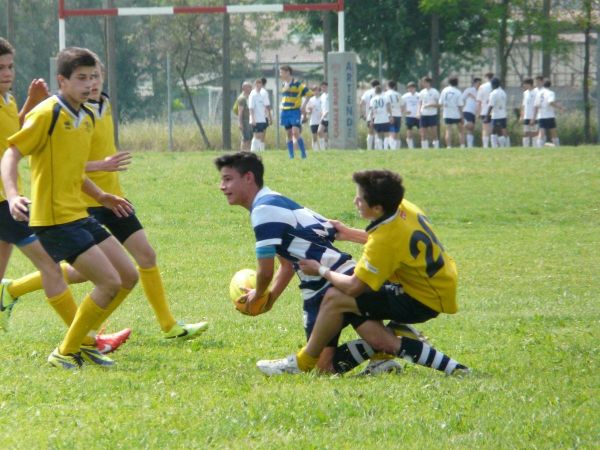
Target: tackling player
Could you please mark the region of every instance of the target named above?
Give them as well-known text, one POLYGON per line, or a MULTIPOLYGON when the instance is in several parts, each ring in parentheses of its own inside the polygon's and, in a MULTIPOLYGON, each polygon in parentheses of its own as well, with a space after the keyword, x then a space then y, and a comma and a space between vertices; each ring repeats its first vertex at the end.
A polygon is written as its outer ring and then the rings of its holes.
POLYGON ((297 374, 311 370, 326 343, 341 330, 345 320, 356 318, 364 320, 355 329, 368 342, 367 354, 379 350, 449 374, 462 374, 470 372, 468 368, 421 341, 410 337, 398 338, 379 321, 391 319, 405 323, 421 323, 437 317, 441 313, 454 314, 457 310, 456 296, 457 273, 454 261, 445 251, 424 214, 417 206, 403 199, 404 189, 400 175, 386 170, 371 170, 354 173, 353 178, 358 187, 354 203, 362 217, 371 221, 365 231, 348 227, 339 222, 333 222, 339 239, 364 244, 363 254, 352 274, 338 273, 314 259, 301 260, 299 266, 303 273, 323 277, 334 286, 327 291, 311 335, 306 346, 297 353, 280 360, 259 361, 258 366, 266 375, 297 374))

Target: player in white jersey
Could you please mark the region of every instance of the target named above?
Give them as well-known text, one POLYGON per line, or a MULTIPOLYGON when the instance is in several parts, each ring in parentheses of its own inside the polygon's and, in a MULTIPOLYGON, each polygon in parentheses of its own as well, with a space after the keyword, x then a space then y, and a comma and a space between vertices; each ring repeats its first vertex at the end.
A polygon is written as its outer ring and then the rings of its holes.
POLYGON ((490 72, 485 75, 487 81, 479 86, 477 93, 477 108, 478 114, 481 118, 482 122, 482 140, 483 148, 488 148, 490 139, 491 129, 491 120, 488 116, 488 102, 489 96, 492 90, 491 81, 494 76, 494 74, 490 72))
MULTIPOLYGON (((541 75, 539 75, 534 78, 535 86, 533 90, 532 89, 532 94, 534 98, 534 104, 538 102, 537 97, 544 87, 544 77, 541 75)), ((536 128, 536 136, 538 135, 539 125, 539 113, 538 108, 534 106, 534 116, 536 128)), ((534 144, 538 145, 537 144, 537 138, 534 144)), ((544 141, 542 145, 546 142, 544 141)))
POLYGON ((360 109, 361 117, 366 121, 368 129, 367 133, 367 150, 372 150, 374 147, 375 137, 375 133, 372 127, 372 121, 370 115, 370 103, 372 98, 375 94, 375 88, 381 84, 378 80, 373 80, 369 83, 371 84, 371 88, 364 92, 361 98, 360 103, 360 109))
POLYGON ((493 78, 491 81, 492 91, 488 100, 488 114, 491 118, 492 129, 491 142, 493 148, 510 146, 510 139, 507 130, 507 97, 505 92, 502 88, 499 78, 493 78), (497 136, 499 132, 501 136, 497 136))
POLYGON ((372 127, 376 133, 375 142, 375 149, 380 150, 384 149, 383 142, 385 135, 389 130, 390 123, 392 122, 392 113, 390 104, 388 100, 383 94, 381 86, 377 86, 375 89, 375 93, 370 102, 370 116, 372 119, 372 127))
POLYGON ((312 149, 315 151, 321 150, 318 135, 318 129, 321 121, 322 111, 322 107, 320 99, 320 88, 318 85, 314 85, 311 89, 315 95, 308 99, 306 106, 306 111, 309 117, 309 125, 311 130, 312 142, 312 149))
POLYGON ((464 126, 466 134, 466 141, 467 147, 472 148, 474 145, 474 136, 473 134, 475 126, 477 113, 477 91, 481 83, 481 78, 475 77, 472 81, 472 85, 464 90, 462 94, 463 104, 464 102, 463 111, 464 126))
POLYGON ((432 87, 432 79, 429 77, 424 77, 421 81, 421 85, 422 89, 419 93, 419 104, 418 109, 421 140, 421 147, 425 149, 429 147, 429 141, 431 141, 434 148, 439 148, 438 131, 437 133, 438 119, 439 93, 436 89, 432 87))
POLYGON ((328 117, 329 111, 328 88, 328 84, 325 80, 321 84, 321 94, 320 98, 321 108, 321 120, 318 129, 318 135, 320 148, 324 150, 328 148, 328 124, 329 122, 328 117))
POLYGON ((262 151, 265 149, 264 137, 264 133, 267 127, 268 113, 267 107, 271 105, 264 101, 270 101, 261 94, 262 84, 262 80, 260 79, 255 80, 254 88, 249 96, 248 103, 250 114, 250 124, 253 128, 253 138, 251 144, 251 152, 262 151))
POLYGON ((390 104, 393 121, 390 125, 388 135, 384 141, 384 149, 389 148, 393 150, 397 149, 401 147, 401 141, 399 137, 399 133, 401 128, 401 121, 403 113, 405 109, 404 102, 401 96, 396 90, 397 82, 392 80, 388 82, 388 88, 385 92, 384 95, 390 104))
POLYGON ((458 77, 452 77, 448 79, 449 85, 443 89, 440 95, 439 104, 442 108, 443 115, 445 126, 445 140, 447 149, 451 147, 452 126, 456 126, 458 131, 460 148, 464 148, 464 135, 462 119, 464 102, 463 104, 462 94, 458 88, 458 77))
POLYGON ((523 95, 520 119, 523 124, 523 134, 522 143, 523 147, 531 147, 537 133, 537 128, 534 114, 535 112, 535 108, 536 92, 534 92, 533 83, 533 78, 528 78, 523 81, 523 95))
POLYGON ((407 92, 402 97, 405 107, 405 111, 406 139, 408 148, 414 148, 414 138, 412 130, 415 126, 418 130, 419 126, 418 104, 419 100, 418 95, 416 92, 416 82, 409 82, 407 85, 407 92))
POLYGON ((546 143, 545 145, 554 146, 559 146, 559 140, 556 129, 555 108, 562 110, 565 110, 556 100, 555 93, 550 89, 551 83, 549 80, 544 82, 544 86, 536 97, 536 107, 538 111, 539 123, 538 121, 539 130, 537 146, 540 147, 544 145, 548 133, 550 134, 551 142, 546 143))

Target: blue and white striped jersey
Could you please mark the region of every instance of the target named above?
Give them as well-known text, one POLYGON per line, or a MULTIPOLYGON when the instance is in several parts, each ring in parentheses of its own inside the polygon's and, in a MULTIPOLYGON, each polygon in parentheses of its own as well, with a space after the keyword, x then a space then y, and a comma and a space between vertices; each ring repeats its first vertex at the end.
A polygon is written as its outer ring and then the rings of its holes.
POLYGON ((344 273, 353 268, 355 264, 350 255, 334 247, 335 229, 324 217, 302 206, 288 198, 265 187, 256 194, 251 211, 251 222, 255 233, 257 258, 272 257, 276 254, 293 263, 296 273, 300 279, 300 287, 303 299, 308 300, 325 290, 330 284, 325 279, 319 276, 310 276, 305 274, 299 269, 297 262, 301 259, 315 259, 332 270, 344 273))

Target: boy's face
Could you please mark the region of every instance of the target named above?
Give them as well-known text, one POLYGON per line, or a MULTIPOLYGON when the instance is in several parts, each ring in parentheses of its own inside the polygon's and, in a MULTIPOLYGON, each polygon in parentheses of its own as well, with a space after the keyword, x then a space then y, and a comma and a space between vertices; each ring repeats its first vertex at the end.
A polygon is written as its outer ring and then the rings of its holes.
POLYGON ((262 88, 262 82, 260 81, 256 81, 255 84, 255 90, 258 92, 260 92, 262 88))
POLYGON ((70 78, 67 78, 61 75, 58 75, 58 80, 61 92, 72 105, 73 106, 78 106, 87 101, 90 96, 93 84, 96 77, 96 66, 80 66, 73 71, 70 78))
POLYGON ((280 69, 279 74, 280 74, 280 78, 285 81, 289 81, 291 78, 291 74, 287 71, 283 69, 280 69))
POLYGON ((232 167, 223 167, 220 171, 221 176, 220 189, 226 197, 229 204, 242 206, 249 208, 251 205, 252 198, 250 194, 255 190, 252 187, 256 188, 253 175, 250 171, 243 175, 232 167))
POLYGON ((94 73, 94 77, 92 81, 92 85, 90 94, 89 98, 92 100, 99 101, 101 96, 103 85, 103 78, 102 71, 100 67, 96 66, 94 73))
POLYGON ((0 57, 0 94, 4 95, 9 91, 12 86, 14 79, 15 74, 14 67, 14 55, 10 54, 5 54, 0 57))
POLYGON ((320 89, 322 93, 327 93, 328 86, 326 85, 321 85, 320 89))
POLYGON ((381 206, 377 205, 373 207, 369 206, 367 202, 364 198, 364 194, 360 186, 357 186, 355 200, 354 198, 354 203, 361 217, 368 220, 375 220, 382 216, 383 212, 381 206))

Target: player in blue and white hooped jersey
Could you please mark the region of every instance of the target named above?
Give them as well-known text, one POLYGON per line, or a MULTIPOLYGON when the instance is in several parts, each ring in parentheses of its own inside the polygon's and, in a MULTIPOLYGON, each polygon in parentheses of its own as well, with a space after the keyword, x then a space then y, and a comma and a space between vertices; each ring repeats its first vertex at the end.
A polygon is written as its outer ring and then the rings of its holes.
POLYGON ((419 130, 419 123, 418 110, 419 98, 416 92, 416 82, 409 82, 407 85, 407 92, 401 96, 405 106, 405 115, 406 135, 407 145, 410 149, 414 148, 414 139, 412 130, 415 126, 419 130))
POLYGON ((383 94, 381 86, 377 86, 375 89, 375 94, 371 99, 369 107, 371 120, 373 125, 372 126, 376 134, 375 137, 375 150, 384 150, 383 141, 386 133, 388 133, 390 125, 392 121, 391 109, 389 101, 383 94))
POLYGON ((401 141, 399 137, 399 133, 401 128, 401 122, 404 109, 405 109, 404 102, 401 95, 396 90, 397 85, 396 81, 390 80, 388 83, 388 88, 384 94, 390 105, 392 116, 392 122, 390 125, 388 136, 384 142, 384 149, 389 148, 393 150, 397 149, 401 147, 401 141))
POLYGON ((472 82, 472 85, 464 90, 462 94, 463 104, 464 102, 463 113, 464 125, 466 136, 466 141, 467 147, 472 148, 474 145, 474 136, 473 134, 475 126, 477 113, 477 91, 481 83, 481 78, 475 77, 472 82))
POLYGON ((451 148, 451 127, 456 126, 458 131, 460 148, 464 148, 463 113, 464 102, 463 104, 462 94, 458 89, 458 78, 454 76, 449 78, 449 85, 443 89, 440 95, 439 104, 443 110, 443 115, 445 126, 445 139, 447 148, 451 148))
POLYGON ((491 119, 492 128, 491 143, 493 148, 510 146, 510 138, 507 129, 507 97, 505 92, 502 88, 499 78, 493 78, 491 81, 492 91, 488 100, 488 115, 491 119))
MULTIPOLYGON (((324 217, 302 206, 288 198, 263 186, 264 167, 258 155, 248 152, 239 152, 222 156, 215 160, 215 164, 221 175, 220 188, 230 205, 242 206, 250 211, 251 222, 255 233, 257 266, 256 288, 248 292, 246 301, 251 302, 270 291, 270 298, 263 312, 268 311, 286 288, 294 275, 298 276, 303 300, 304 318, 304 326, 307 338, 311 333, 324 295, 330 283, 320 276, 308 276, 299 269, 298 263, 300 259, 312 258, 320 261, 323 265, 341 273, 352 273, 356 263, 350 255, 334 247, 335 229, 324 217), (275 274, 275 259, 279 261, 279 268, 275 274)), ((337 341, 337 337, 321 356, 329 363, 333 357, 337 341)))

